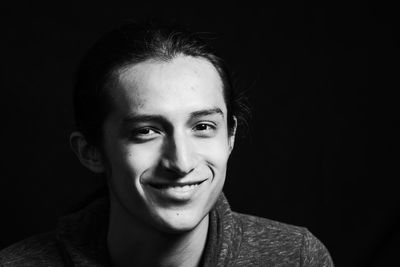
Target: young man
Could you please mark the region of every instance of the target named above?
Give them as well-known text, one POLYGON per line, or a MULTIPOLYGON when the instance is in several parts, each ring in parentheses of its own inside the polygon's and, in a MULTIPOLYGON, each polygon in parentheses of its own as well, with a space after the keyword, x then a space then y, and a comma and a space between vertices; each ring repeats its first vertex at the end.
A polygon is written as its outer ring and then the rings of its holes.
POLYGON ((95 201, 83 210, 62 219, 56 231, 33 237, 7 248, 0 253, 0 262, 5 266, 33 265, 38 266, 261 266, 333 266, 329 254, 322 244, 305 229, 247 215, 232 212, 222 192, 229 156, 234 146, 236 129, 241 119, 241 106, 235 98, 229 75, 223 63, 197 35, 172 27, 158 26, 154 24, 128 24, 106 35, 92 48, 82 62, 78 74, 75 95, 75 107, 77 131, 71 134, 71 146, 82 164, 93 172, 104 174, 107 180, 109 195, 95 201))

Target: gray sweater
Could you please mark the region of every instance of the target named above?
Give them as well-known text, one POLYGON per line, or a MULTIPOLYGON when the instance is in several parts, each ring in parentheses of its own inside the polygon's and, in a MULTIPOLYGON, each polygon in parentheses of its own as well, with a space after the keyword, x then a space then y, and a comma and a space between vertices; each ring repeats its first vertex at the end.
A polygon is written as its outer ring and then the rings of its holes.
MULTIPOLYGON (((202 260, 202 266, 333 266, 332 260, 324 245, 305 228, 293 226, 258 217, 232 212, 225 197, 222 193, 210 214, 210 226, 206 245, 202 260)), ((0 252, 0 266, 110 266, 105 242, 106 238, 108 218, 108 199, 104 198, 94 202, 84 209, 61 219, 57 230, 32 237, 10 246, 0 252)))

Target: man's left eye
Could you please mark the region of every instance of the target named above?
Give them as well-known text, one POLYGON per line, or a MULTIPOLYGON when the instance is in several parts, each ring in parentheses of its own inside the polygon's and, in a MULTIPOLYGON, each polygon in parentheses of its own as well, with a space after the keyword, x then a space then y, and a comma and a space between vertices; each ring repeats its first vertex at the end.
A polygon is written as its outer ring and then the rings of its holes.
POLYGON ((210 130, 211 126, 210 128, 210 125, 206 124, 199 124, 195 126, 195 129, 198 130, 202 131, 206 130, 210 130))
POLYGON ((206 123, 199 123, 201 124, 197 124, 194 128, 195 131, 206 132, 215 130, 217 128, 214 125, 206 123))

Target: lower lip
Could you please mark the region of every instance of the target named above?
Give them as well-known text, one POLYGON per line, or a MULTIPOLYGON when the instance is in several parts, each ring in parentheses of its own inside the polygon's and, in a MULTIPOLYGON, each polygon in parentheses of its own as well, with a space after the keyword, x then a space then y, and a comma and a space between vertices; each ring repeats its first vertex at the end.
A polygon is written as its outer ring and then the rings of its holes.
POLYGON ((180 201, 188 201, 194 198, 196 193, 198 192, 203 182, 200 183, 191 185, 179 186, 174 186, 156 187, 149 185, 148 186, 154 192, 158 195, 171 200, 180 201))

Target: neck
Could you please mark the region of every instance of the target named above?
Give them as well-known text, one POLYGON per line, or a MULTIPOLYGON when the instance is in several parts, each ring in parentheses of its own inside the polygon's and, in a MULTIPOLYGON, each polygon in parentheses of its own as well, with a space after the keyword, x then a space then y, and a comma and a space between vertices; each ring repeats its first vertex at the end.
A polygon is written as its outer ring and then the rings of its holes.
POLYGON ((207 235, 209 219, 207 215, 194 229, 180 233, 168 233, 162 232, 138 219, 131 215, 121 206, 117 200, 110 196, 110 218, 107 239, 108 250, 110 255, 112 266, 198 266, 205 246, 207 235))

